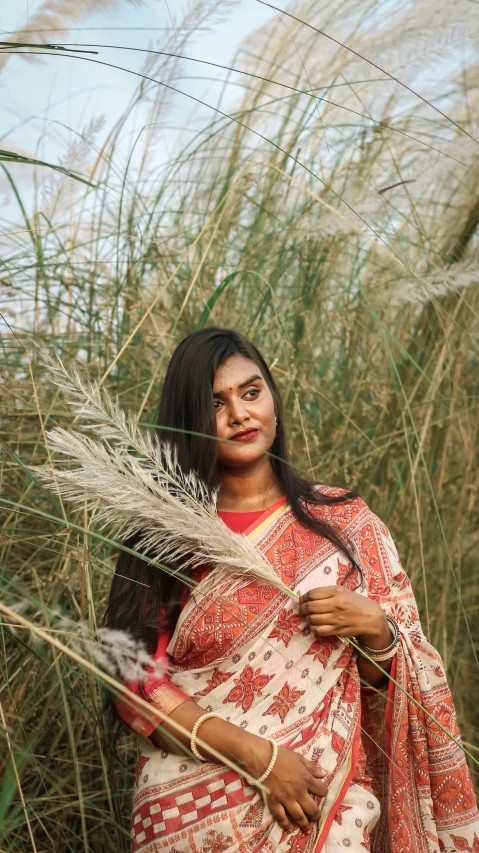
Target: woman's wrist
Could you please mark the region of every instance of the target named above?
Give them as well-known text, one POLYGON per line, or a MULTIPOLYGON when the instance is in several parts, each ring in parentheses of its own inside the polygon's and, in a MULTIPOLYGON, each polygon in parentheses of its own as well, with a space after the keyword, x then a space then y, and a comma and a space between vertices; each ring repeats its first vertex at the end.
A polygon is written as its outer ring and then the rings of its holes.
MULTIPOLYGON (((208 751, 205 745, 209 744, 231 761, 235 762, 251 776, 256 779, 264 772, 271 758, 271 745, 268 740, 248 732, 233 723, 220 719, 209 719, 202 723, 198 733, 204 744, 200 747, 201 753, 207 756, 208 751)), ((214 758, 210 760, 218 760, 214 758)))
MULTIPOLYGON (((267 768, 272 756, 271 743, 260 736, 246 731, 237 725, 222 718, 210 717, 201 722, 196 732, 195 744, 203 759, 218 762, 219 754, 244 770, 254 779, 259 778, 267 768), (208 748, 214 749, 214 755, 208 748)), ((171 712, 151 736, 151 742, 159 748, 191 755, 191 733, 198 722, 205 713, 204 709, 191 699, 182 703, 171 712), (179 733, 174 727, 175 722, 184 728, 184 733, 179 733)))
POLYGON ((246 770, 248 774, 254 778, 259 778, 263 773, 269 764, 271 757, 271 745, 268 740, 259 736, 247 733, 241 730, 243 735, 247 735, 247 737, 239 738, 237 743, 238 747, 238 751, 236 759, 241 766, 246 770))
POLYGON ((391 642, 391 628, 384 612, 378 605, 378 611, 375 619, 370 620, 367 630, 357 637, 363 645, 373 649, 378 649, 386 648, 391 642))

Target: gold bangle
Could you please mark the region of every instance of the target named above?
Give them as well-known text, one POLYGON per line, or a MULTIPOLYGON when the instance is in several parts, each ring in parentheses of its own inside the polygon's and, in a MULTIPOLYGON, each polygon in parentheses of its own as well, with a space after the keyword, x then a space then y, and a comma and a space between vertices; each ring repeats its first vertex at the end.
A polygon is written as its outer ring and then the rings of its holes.
POLYGON ((202 722, 210 718, 217 718, 224 719, 221 714, 213 712, 207 712, 199 717, 196 721, 193 727, 191 732, 190 743, 190 747, 192 754, 199 760, 204 761, 208 760, 203 756, 201 755, 196 746, 195 742, 198 729, 202 722))
POLYGON ((272 747, 272 756, 267 768, 263 774, 257 779, 252 784, 257 785, 263 782, 271 772, 273 768, 277 758, 278 754, 278 745, 274 739, 268 739, 272 747))

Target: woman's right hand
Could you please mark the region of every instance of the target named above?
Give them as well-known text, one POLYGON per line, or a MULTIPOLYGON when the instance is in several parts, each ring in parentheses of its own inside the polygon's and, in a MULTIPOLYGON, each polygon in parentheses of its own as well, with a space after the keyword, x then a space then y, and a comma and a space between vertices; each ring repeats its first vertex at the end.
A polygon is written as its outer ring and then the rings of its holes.
POLYGON ((319 820, 322 811, 311 794, 324 798, 328 792, 323 779, 328 773, 296 752, 279 747, 277 758, 272 771, 263 783, 269 790, 267 797, 268 805, 272 815, 284 831, 291 832, 298 827, 308 835, 313 829, 311 822, 319 820))
MULTIPOLYGON (((279 747, 278 755, 272 770, 263 783, 269 790, 267 801, 272 815, 284 831, 291 832, 297 827, 307 833, 312 831, 311 821, 319 820, 320 810, 312 794, 322 797, 326 796, 327 788, 322 779, 328 774, 295 751, 279 747)), ((217 754, 210 756, 210 760, 218 762, 218 753, 245 769, 253 779, 259 778, 265 770, 271 758, 271 742, 222 719, 210 718, 201 723, 199 734, 202 740, 199 747, 202 754, 208 756, 207 746, 214 748, 217 754)), ((155 746, 177 753, 178 747, 172 745, 180 743, 185 747, 182 754, 189 754, 190 736, 194 723, 204 714, 204 709, 192 699, 182 703, 169 714, 161 725, 152 734, 150 739, 155 746), (171 723, 182 726, 181 733, 171 723)))

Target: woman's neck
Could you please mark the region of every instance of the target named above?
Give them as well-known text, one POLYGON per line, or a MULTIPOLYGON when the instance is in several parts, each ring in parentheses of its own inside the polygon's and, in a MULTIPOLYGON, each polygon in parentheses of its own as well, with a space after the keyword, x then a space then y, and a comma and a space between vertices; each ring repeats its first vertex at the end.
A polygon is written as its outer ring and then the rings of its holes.
POLYGON ((217 510, 222 511, 253 511, 266 509, 285 494, 284 489, 273 470, 268 458, 268 464, 259 464, 246 469, 220 469, 219 474, 221 483, 217 503, 217 510))

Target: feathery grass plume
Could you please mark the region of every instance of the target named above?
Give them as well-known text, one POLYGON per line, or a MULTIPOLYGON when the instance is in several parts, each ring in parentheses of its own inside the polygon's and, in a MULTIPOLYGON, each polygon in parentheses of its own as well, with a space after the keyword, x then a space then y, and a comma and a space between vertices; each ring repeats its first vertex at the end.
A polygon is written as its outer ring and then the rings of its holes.
POLYGON ((97 428, 102 441, 57 427, 47 431, 49 450, 64 455, 80 464, 79 468, 67 470, 46 465, 33 468, 43 483, 66 499, 78 503, 88 502, 98 521, 117 527, 119 538, 126 539, 135 533, 140 533, 140 545, 157 559, 168 564, 179 564, 183 570, 209 563, 213 570, 196 588, 196 594, 205 594, 213 589, 231 593, 251 577, 275 586, 296 600, 298 596, 283 583, 269 563, 265 561, 244 536, 233 533, 216 514, 216 493, 210 494, 204 484, 193 471, 184 473, 179 465, 176 452, 169 443, 152 439, 140 430, 136 416, 125 412, 103 387, 84 382, 76 370, 68 371, 58 357, 51 370, 55 383, 64 390, 77 413, 99 422, 97 427, 88 423, 88 430, 97 428), (132 446, 139 455, 128 452, 132 446), (81 406, 81 396, 88 402, 81 406))
POLYGON ((68 635, 69 646, 79 654, 84 656, 86 652, 104 671, 125 681, 140 681, 145 679, 146 675, 160 678, 165 674, 164 662, 155 659, 147 650, 144 644, 127 631, 102 627, 94 629, 84 620, 74 620, 65 615, 59 614, 60 618, 55 624, 55 629, 63 631, 68 635))
MULTIPOLYGON (((27 16, 27 27, 21 27, 14 32, 9 34, 9 42, 13 44, 26 42, 35 43, 40 47, 52 37, 57 38, 59 29, 65 38, 69 30, 74 28, 75 23, 80 22, 92 12, 113 11, 123 4, 118 0, 85 0, 81 3, 74 2, 74 0, 64 0, 60 3, 56 0, 45 0, 32 16, 27 16)), ((3 51, 0 55, 0 71, 5 65, 12 54, 3 51)), ((127 0, 128 5, 141 6, 141 0, 127 0)), ((32 61, 31 55, 21 53, 26 61, 32 61)), ((33 60, 40 61, 36 56, 33 60)))
POLYGON ((154 659, 147 651, 144 644, 140 643, 128 632, 106 628, 99 628, 96 633, 96 637, 92 637, 92 642, 97 641, 93 648, 94 658, 102 669, 120 678, 124 681, 140 681, 145 679, 148 670, 148 677, 162 677, 165 673, 165 667, 162 662, 154 659))
MULTIPOLYGON (((88 656, 99 665, 104 671, 125 681, 140 681, 148 677, 162 677, 165 673, 164 662, 154 659, 143 643, 134 637, 129 632, 105 627, 94 629, 84 620, 74 620, 63 614, 57 608, 50 613, 50 628, 45 628, 46 631, 52 631, 55 635, 63 634, 70 648, 83 657, 88 656)), ((9 605, 9 610, 19 614, 29 616, 28 612, 34 610, 34 617, 38 616, 39 612, 29 601, 21 600, 9 605)), ((17 636, 18 628, 12 617, 3 617, 13 634, 17 636)), ((32 632, 30 638, 32 645, 43 642, 32 632)))

